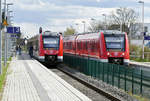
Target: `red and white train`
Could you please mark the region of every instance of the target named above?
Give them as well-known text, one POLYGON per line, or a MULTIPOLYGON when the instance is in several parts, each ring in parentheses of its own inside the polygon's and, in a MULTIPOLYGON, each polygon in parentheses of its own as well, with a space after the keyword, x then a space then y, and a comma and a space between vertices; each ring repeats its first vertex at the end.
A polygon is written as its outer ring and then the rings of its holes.
POLYGON ((28 40, 28 48, 34 47, 33 48, 33 57, 34 57, 40 61, 42 62, 53 63, 62 62, 63 60, 63 39, 61 34, 56 33, 48 31, 46 31, 42 33, 38 35, 37 35, 34 37, 28 40))
POLYGON ((93 59, 96 59, 102 62, 116 63, 128 65, 129 63, 129 47, 127 34, 124 32, 108 30, 109 31, 103 31, 95 33, 75 34, 77 35, 75 35, 66 37, 65 36, 63 45, 64 47, 64 53, 70 55, 74 55, 82 57, 89 57, 93 59))

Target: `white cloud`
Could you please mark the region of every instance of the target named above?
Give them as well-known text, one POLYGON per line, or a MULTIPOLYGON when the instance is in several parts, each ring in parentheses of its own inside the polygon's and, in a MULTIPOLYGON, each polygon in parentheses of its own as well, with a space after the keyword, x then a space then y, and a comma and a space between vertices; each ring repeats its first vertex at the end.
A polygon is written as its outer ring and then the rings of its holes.
POLYGON ((102 0, 97 0, 95 1, 100 2, 102 0))
MULTIPOLYGON (((115 11, 116 8, 103 8, 86 6, 74 5, 66 5, 68 6, 61 5, 57 5, 53 3, 51 3, 45 0, 45 2, 44 2, 41 0, 12 0, 16 3, 14 3, 16 9, 19 9, 23 11, 35 12, 39 12, 39 14, 42 12, 43 13, 48 13, 48 16, 45 16, 45 19, 43 19, 48 21, 46 23, 42 23, 42 21, 40 25, 35 24, 38 22, 32 22, 34 23, 22 21, 24 22, 23 23, 17 22, 21 27, 22 31, 26 34, 28 34, 31 36, 38 33, 38 30, 41 25, 43 28, 43 30, 50 30, 58 32, 61 31, 61 32, 65 30, 66 28, 67 27, 72 26, 78 30, 80 32, 84 31, 83 30, 83 24, 81 23, 83 20, 87 22, 88 23, 89 21, 90 23, 89 18, 94 18, 98 20, 101 19, 102 21, 104 17, 101 15, 104 14, 104 13, 109 16, 110 12, 115 11), (76 23, 80 24, 77 26, 74 24, 76 23), (49 17, 52 15, 54 15, 53 17, 49 17), (59 13, 60 11, 60 15, 59 13), (51 13, 52 12, 54 13, 51 13)), ((95 0, 95 2, 99 2, 108 1, 109 4, 109 0, 95 0)), ((145 12, 149 12, 149 8, 145 7, 145 12)), ((150 0, 144 0, 144 2, 150 2, 150 0)), ((149 18, 145 18, 148 19, 144 21, 150 21, 149 18)), ((28 16, 28 15, 24 17, 26 17, 33 16, 31 15, 28 16)), ((131 0, 136 2, 138 1, 136 0, 131 0)), ((125 1, 131 1, 129 0, 122 0, 125 1)), ((39 16, 43 16, 43 15, 37 15, 39 16)), ((88 25, 89 24, 85 25, 88 26, 88 25)), ((22 18, 24 19, 26 18, 22 18)))
POLYGON ((38 29, 41 25, 45 30, 50 30, 58 32, 61 31, 61 32, 65 30, 66 28, 67 27, 72 26, 76 27, 75 24, 76 20, 80 20, 80 22, 78 22, 81 28, 76 28, 80 31, 79 32, 82 30, 83 26, 81 22, 81 20, 86 20, 90 18, 102 19, 103 18, 102 13, 103 12, 107 13, 115 9, 116 8, 101 8, 93 7, 75 6, 63 6, 52 4, 47 2, 47 3, 42 2, 41 0, 37 0, 36 2, 31 2, 34 4, 28 4, 29 2, 28 0, 28 3, 24 3, 20 1, 18 1, 16 5, 17 5, 18 9, 22 9, 23 10, 32 12, 33 11, 39 11, 39 13, 45 11, 51 15, 52 15, 51 11, 57 11, 61 13, 61 15, 58 14, 54 15, 59 17, 60 18, 55 18, 45 17, 46 20, 47 18, 47 23, 41 23, 39 27, 39 25, 36 25, 36 21, 35 23, 26 22, 22 23, 19 23, 19 26, 20 24, 23 30, 21 31, 28 33, 30 33, 32 35, 31 33, 38 33, 38 29), (66 18, 61 18, 63 16, 66 18), (70 18, 73 17, 77 19, 70 18))
POLYGON ((24 22, 25 23, 15 23, 15 26, 20 26, 21 27, 21 31, 24 37, 25 36, 32 37, 33 36, 37 34, 38 34, 38 30, 39 26, 37 24, 24 22))

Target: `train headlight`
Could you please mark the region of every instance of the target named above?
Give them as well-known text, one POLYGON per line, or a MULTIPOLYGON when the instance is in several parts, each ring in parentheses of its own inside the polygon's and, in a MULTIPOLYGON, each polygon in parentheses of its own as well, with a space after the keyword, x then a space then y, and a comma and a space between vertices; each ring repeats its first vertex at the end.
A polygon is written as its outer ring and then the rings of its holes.
POLYGON ((110 54, 108 51, 107 55, 109 56, 110 54))
POLYGON ((126 54, 122 53, 122 57, 123 56, 126 54))

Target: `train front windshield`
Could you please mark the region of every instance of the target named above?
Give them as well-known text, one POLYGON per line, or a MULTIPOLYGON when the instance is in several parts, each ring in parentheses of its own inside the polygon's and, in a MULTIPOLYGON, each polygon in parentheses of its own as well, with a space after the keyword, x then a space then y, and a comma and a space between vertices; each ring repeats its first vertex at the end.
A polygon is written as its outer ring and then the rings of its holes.
POLYGON ((119 34, 121 35, 116 34, 118 35, 112 34, 107 34, 109 35, 105 35, 105 39, 107 51, 125 51, 125 35, 119 34))
POLYGON ((58 49, 59 47, 59 37, 43 37, 43 44, 44 48, 53 48, 58 49))

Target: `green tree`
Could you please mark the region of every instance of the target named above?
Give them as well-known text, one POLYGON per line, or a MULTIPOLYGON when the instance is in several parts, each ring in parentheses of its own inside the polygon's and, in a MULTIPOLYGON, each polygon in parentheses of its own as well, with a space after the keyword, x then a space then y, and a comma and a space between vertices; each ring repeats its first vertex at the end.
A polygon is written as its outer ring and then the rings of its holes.
POLYGON ((72 27, 68 28, 66 28, 66 31, 64 33, 65 36, 70 35, 72 35, 76 32, 74 28, 72 27))

